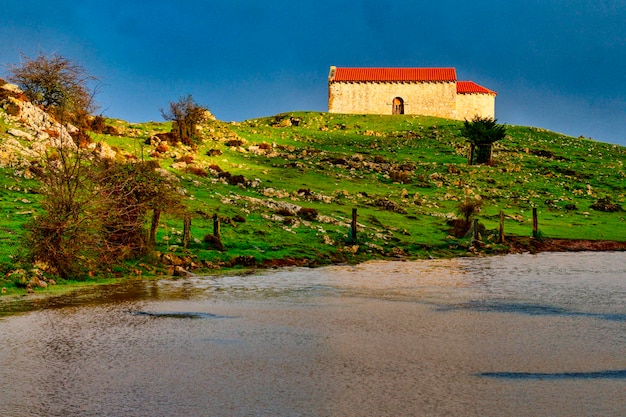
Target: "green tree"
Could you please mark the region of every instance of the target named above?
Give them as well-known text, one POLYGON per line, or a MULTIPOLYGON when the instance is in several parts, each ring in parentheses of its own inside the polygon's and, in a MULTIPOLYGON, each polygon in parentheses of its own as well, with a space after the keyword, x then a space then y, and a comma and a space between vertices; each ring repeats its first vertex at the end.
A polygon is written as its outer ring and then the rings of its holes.
POLYGON ((168 110, 161 110, 162 115, 165 120, 172 121, 172 133, 176 139, 186 145, 193 145, 199 141, 197 127, 205 118, 206 113, 208 109, 196 103, 190 94, 185 97, 181 97, 177 102, 170 102, 168 110))
POLYGON ((461 133, 470 143, 470 154, 468 160, 468 164, 491 164, 491 153, 492 144, 502 139, 506 136, 506 126, 498 124, 496 118, 476 116, 471 121, 465 120, 461 133))

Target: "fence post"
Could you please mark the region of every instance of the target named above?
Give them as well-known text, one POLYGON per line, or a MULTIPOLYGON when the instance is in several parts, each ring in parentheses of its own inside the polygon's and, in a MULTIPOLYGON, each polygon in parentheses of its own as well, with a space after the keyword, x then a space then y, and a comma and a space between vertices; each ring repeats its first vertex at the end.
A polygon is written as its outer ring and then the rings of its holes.
POLYGON ((504 223, 505 218, 504 213, 503 211, 500 211, 500 220, 499 239, 499 243, 503 243, 505 242, 504 223))
POLYGON ((478 219, 474 219, 473 222, 473 236, 472 243, 480 241, 479 240, 479 226, 478 228, 479 223, 478 219))
POLYGON ((187 213, 184 215, 184 219, 183 240, 183 246, 186 250, 188 247, 190 242, 191 230, 191 215, 187 213))
POLYGON ((151 245, 155 245, 156 243, 156 234, 157 232, 160 219, 161 211, 160 209, 154 209, 151 221, 150 233, 149 237, 149 241, 151 245))
POLYGON ((538 224, 537 209, 535 206, 533 209, 533 237, 536 238, 538 237, 538 224))
POLYGON ((356 242, 357 238, 357 209, 353 207, 352 212, 351 231, 351 238, 353 242, 356 242))
POLYGON ((216 214, 214 214, 213 219, 213 226, 214 230, 213 235, 219 239, 221 237, 220 234, 220 223, 219 216, 216 214))

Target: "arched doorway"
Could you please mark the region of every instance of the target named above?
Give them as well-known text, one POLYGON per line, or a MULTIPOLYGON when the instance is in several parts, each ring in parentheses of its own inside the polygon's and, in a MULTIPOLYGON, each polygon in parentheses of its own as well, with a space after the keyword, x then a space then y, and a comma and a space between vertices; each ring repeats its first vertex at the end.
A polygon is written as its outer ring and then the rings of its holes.
POLYGON ((392 114, 404 114, 404 102, 402 98, 398 97, 397 97, 393 99, 392 106, 392 114))

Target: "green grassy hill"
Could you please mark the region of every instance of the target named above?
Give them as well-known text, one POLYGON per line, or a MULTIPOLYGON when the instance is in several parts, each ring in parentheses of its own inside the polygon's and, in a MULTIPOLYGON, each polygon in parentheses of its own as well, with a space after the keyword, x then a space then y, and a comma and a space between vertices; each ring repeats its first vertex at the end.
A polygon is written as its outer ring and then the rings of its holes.
MULTIPOLYGON (((452 237, 448 221, 456 218, 459 204, 466 198, 482 198, 482 210, 477 217, 485 227, 483 253, 506 251, 508 246, 495 243, 489 233, 499 227, 500 211, 504 211, 506 235, 532 236, 532 208, 538 208, 540 235, 550 238, 626 241, 626 213, 596 211, 591 206, 603 198, 626 207, 626 148, 528 127, 508 126, 506 139, 495 144, 492 166, 467 166, 468 145, 460 134, 461 122, 429 117, 353 115, 300 112, 236 123, 214 121, 202 126, 203 141, 196 149, 180 146, 146 144, 155 133, 170 131, 168 123, 131 124, 116 119, 107 122, 118 130, 118 135, 93 134, 93 141, 106 143, 127 158, 157 159, 160 166, 179 178, 192 218, 192 241, 187 251, 181 247, 183 220, 163 217, 157 237, 157 251, 187 256, 195 265, 207 268, 240 264, 275 265, 301 260, 305 264, 321 264, 340 261, 355 262, 373 258, 406 256, 414 258, 467 255, 471 239, 452 237), (202 240, 213 231, 213 214, 220 216, 223 251, 215 250, 202 240), (350 242, 350 221, 353 207, 358 212, 358 241, 350 242)), ((19 253, 21 225, 39 210, 36 181, 28 179, 28 170, 19 166, 2 168, 0 258, 5 272, 12 268, 19 253)), ((5 141, 9 125, 5 120, 0 128, 0 135, 5 141)))

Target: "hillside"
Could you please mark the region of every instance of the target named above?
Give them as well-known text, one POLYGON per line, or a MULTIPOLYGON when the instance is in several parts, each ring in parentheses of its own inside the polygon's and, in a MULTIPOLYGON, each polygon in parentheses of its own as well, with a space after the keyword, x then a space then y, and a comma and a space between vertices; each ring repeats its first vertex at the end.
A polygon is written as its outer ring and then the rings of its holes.
MULTIPOLYGON (((356 262, 377 257, 417 258, 495 253, 532 249, 532 208, 537 208, 542 238, 626 241, 626 212, 607 212, 591 208, 598 201, 626 206, 626 148, 528 127, 508 126, 506 139, 495 144, 493 166, 467 166, 468 143, 460 135, 461 122, 416 116, 372 116, 298 112, 235 123, 208 120, 201 128, 203 142, 195 149, 161 142, 155 135, 170 130, 170 123, 130 123, 120 120, 107 120, 109 134, 93 134, 91 148, 115 158, 129 160, 156 159, 161 168, 176 176, 192 217, 191 243, 186 251, 181 245, 183 222, 180 218, 163 217, 157 236, 157 248, 165 264, 181 263, 185 269, 204 270, 235 266, 316 265, 334 262, 356 262), (482 200, 482 211, 476 216, 486 229, 481 235, 482 245, 473 246, 469 237, 452 237, 450 222, 457 217, 458 205, 467 198, 482 200), (220 217, 222 250, 215 249, 204 237, 213 233, 215 213, 220 217), (356 243, 350 240, 351 209, 357 208, 358 233, 356 243), (496 243, 501 211, 505 214, 506 243, 496 243)), ((1 225, 0 260, 4 273, 12 271, 19 257, 20 226, 39 211, 37 185, 30 170, 41 146, 41 132, 18 115, 9 116, 6 100, 0 109, 0 159, 2 178, 0 193, 1 225)), ((138 262, 131 266, 138 273, 155 272, 152 266, 138 262)))

